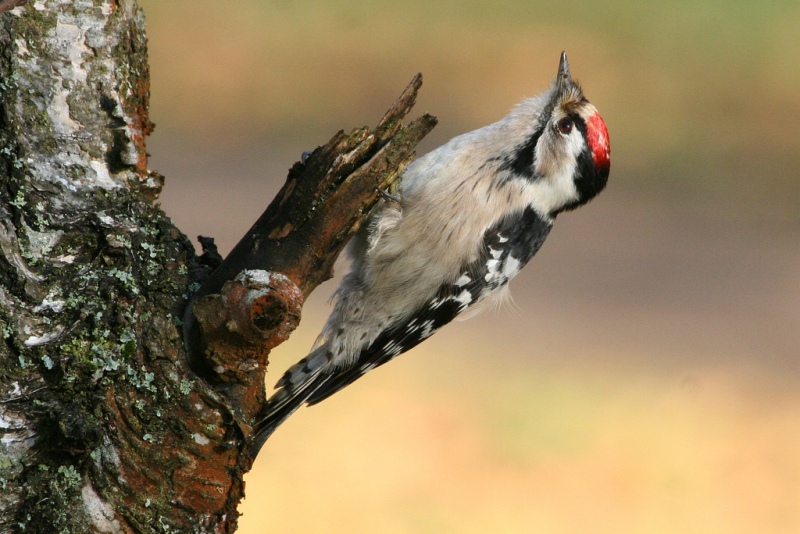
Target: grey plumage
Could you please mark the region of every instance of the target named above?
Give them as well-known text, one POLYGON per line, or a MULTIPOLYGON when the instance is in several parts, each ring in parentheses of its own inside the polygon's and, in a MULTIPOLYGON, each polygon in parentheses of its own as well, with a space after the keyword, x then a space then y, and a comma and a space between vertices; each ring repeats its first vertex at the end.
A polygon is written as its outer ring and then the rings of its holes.
POLYGON ((386 200, 371 214, 367 227, 354 238, 349 249, 353 265, 336 292, 334 308, 312 352, 284 373, 256 428, 256 452, 275 428, 302 404, 319 402, 369 371, 414 346, 468 308, 504 294, 504 288, 541 246, 558 214, 587 202, 604 188, 609 170, 608 134, 602 119, 571 77, 563 54, 557 78, 548 91, 517 106, 510 114, 496 123, 460 136, 413 162, 402 176, 401 202, 386 200))

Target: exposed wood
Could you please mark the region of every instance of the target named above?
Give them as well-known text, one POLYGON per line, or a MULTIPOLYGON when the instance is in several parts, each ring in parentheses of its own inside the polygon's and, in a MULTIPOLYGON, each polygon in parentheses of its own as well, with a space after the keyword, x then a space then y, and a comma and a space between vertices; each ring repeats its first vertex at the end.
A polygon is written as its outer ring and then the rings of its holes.
POLYGON ((245 269, 261 269, 285 274, 299 286, 306 298, 318 284, 331 277, 333 264, 347 242, 379 198, 378 188, 386 188, 396 180, 414 156, 414 147, 436 124, 436 118, 426 113, 406 126, 401 122, 415 103, 417 92, 423 81, 418 73, 372 132, 366 127, 354 130, 347 136, 341 131, 325 145, 316 149, 304 164, 296 163, 290 171, 286 182, 271 204, 223 262, 205 282, 199 292, 200 296, 218 292, 225 281, 231 280, 245 269))
POLYGON ((375 130, 360 129, 347 136, 340 133, 305 163, 294 166, 282 191, 238 247, 203 286, 197 308, 206 337, 198 366, 190 367, 181 319, 197 275, 219 265, 211 243, 205 242, 206 255, 197 259, 189 241, 153 203, 163 184, 162 176, 148 169, 145 140, 152 128, 148 115, 149 72, 143 14, 134 0, 44 0, 11 10, 13 1, 0 0, 0 87, 0 332, 0 532, 235 532, 244 476, 253 461, 247 454, 250 424, 264 402, 264 375, 269 349, 286 339, 297 324, 304 297, 329 275, 335 258, 377 200, 376 188, 392 183, 412 157, 414 146, 436 121, 428 115, 402 126, 421 82, 417 77, 375 130))
MULTIPOLYGON (((281 275, 293 283, 263 288, 275 303, 294 303, 306 297, 322 282, 331 277, 334 263, 353 233, 357 230, 380 197, 379 190, 391 187, 414 156, 414 146, 436 125, 436 118, 426 114, 406 125, 401 122, 413 106, 422 81, 421 75, 416 75, 375 129, 362 128, 353 130, 349 136, 339 132, 325 145, 316 149, 304 163, 298 162, 292 168, 285 184, 267 209, 218 268, 212 272, 199 291, 197 303, 185 315, 186 332, 195 370, 218 387, 234 407, 243 401, 247 406, 233 411, 252 416, 253 399, 264 400, 263 382, 269 350, 279 343, 268 335, 241 335, 238 328, 260 331, 254 324, 242 326, 241 321, 263 316, 261 305, 248 298, 241 298, 248 290, 239 279, 242 273, 250 271, 262 273, 262 277, 281 275), (237 380, 238 386, 231 387, 231 377, 243 378, 241 365, 248 369, 245 381, 237 380), (234 330, 223 326, 237 324, 234 330)), ((287 337, 299 320, 292 305, 271 307, 277 315, 269 318, 269 322, 282 325, 280 342, 287 337)))
POLYGON ((0 14, 13 9, 18 6, 23 6, 27 4, 28 0, 0 0, 0 14))

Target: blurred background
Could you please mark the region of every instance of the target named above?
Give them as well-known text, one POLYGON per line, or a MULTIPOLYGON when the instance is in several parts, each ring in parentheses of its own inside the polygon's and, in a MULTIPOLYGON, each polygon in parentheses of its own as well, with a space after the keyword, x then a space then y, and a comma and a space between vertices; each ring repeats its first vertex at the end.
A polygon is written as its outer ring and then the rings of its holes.
MULTIPOLYGON (((424 153, 456 135, 500 119, 519 101, 545 90, 556 72, 560 51, 568 51, 572 71, 607 122, 612 140, 612 171, 608 189, 587 207, 561 216, 543 249, 512 284, 515 306, 449 326, 427 342, 320 405, 299 411, 267 443, 248 478, 240 532, 423 533, 800 533, 800 31, 800 3, 699 0, 650 3, 627 0, 556 2, 521 0, 406 2, 139 0, 147 15, 152 73, 152 118, 158 125, 148 144, 152 167, 167 175, 161 206, 189 236, 212 235, 226 254, 270 202, 299 154, 327 141, 337 130, 375 124, 417 71, 425 75, 416 113, 431 112, 441 123, 418 150, 424 153)), ((307 351, 325 319, 333 281, 318 289, 305 307, 301 328, 271 356, 270 384, 307 351)))

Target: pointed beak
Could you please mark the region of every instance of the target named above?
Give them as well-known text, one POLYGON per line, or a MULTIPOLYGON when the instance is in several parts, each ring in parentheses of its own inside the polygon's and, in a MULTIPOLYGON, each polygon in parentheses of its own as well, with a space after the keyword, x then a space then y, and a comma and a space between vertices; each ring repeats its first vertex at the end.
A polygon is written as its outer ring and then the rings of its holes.
POLYGON ((561 55, 560 60, 556 83, 560 90, 567 85, 571 84, 572 80, 569 68, 566 52, 564 51, 561 55))

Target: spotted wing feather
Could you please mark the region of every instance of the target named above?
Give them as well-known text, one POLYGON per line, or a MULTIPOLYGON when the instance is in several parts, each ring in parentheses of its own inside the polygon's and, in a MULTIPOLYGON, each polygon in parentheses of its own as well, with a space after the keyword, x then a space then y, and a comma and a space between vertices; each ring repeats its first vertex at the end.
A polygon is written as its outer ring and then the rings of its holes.
POLYGON ((319 384, 307 400, 308 405, 318 403, 359 378, 369 371, 389 361, 420 343, 471 306, 479 302, 509 282, 540 248, 550 231, 552 224, 542 218, 533 209, 526 209, 521 218, 516 217, 507 218, 485 232, 479 258, 464 266, 455 282, 442 285, 436 295, 405 320, 378 336, 375 341, 363 350, 354 366, 329 375, 319 377, 319 384))

